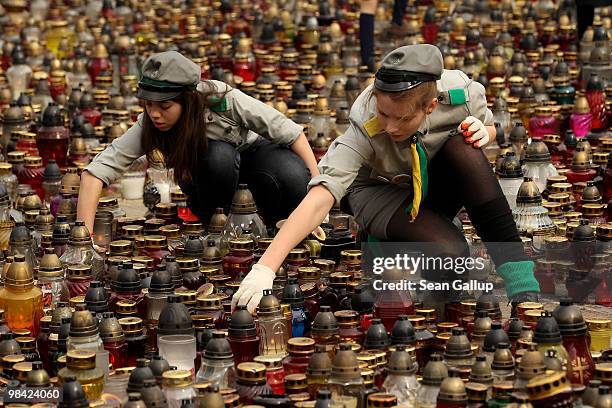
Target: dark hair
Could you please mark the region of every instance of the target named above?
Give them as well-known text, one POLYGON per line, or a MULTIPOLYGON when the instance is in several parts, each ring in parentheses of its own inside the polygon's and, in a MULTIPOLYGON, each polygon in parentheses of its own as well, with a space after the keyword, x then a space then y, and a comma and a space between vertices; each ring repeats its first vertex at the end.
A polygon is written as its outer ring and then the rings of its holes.
POLYGON ((156 149, 162 154, 167 168, 173 168, 175 180, 180 181, 190 181, 193 176, 192 172, 196 167, 207 150, 205 107, 216 105, 224 97, 226 92, 222 94, 212 91, 186 90, 177 97, 171 100, 183 106, 181 116, 172 129, 171 135, 156 128, 148 114, 145 108, 144 113, 144 119, 142 137, 142 145, 149 161, 153 159, 153 155, 156 149))

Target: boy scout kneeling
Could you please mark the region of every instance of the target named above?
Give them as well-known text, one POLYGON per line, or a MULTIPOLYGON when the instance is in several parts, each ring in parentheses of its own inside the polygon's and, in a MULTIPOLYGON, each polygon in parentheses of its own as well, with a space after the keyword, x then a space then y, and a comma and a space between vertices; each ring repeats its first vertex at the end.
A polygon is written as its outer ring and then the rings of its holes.
POLYGON ((485 156, 480 149, 495 133, 483 86, 471 80, 461 71, 443 70, 442 55, 437 47, 430 45, 411 45, 398 48, 384 57, 374 83, 359 96, 351 109, 350 118, 351 124, 345 134, 336 139, 319 164, 320 175, 310 181, 308 194, 287 220, 265 253, 244 280, 233 298, 234 305, 246 304, 249 310, 255 310, 264 290, 271 288, 275 274, 289 252, 320 223, 335 203, 354 215, 356 221, 370 236, 389 241, 434 243, 441 255, 465 256, 468 249, 465 239, 451 221, 464 206, 482 242, 508 242, 503 251, 487 246, 499 273, 504 280, 509 298, 515 302, 532 298, 540 290, 533 273, 533 263, 525 256, 511 211, 485 156))

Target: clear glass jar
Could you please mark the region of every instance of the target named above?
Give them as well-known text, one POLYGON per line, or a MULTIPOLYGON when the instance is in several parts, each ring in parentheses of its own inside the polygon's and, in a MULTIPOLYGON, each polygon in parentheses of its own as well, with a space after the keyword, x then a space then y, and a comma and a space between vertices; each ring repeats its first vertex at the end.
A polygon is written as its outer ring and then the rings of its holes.
POLYGON ((332 398, 341 397, 348 399, 352 407, 365 408, 365 391, 364 382, 359 369, 359 362, 355 354, 352 350, 352 345, 348 343, 342 343, 332 363, 332 372, 329 380, 328 387, 332 394, 332 398))
POLYGON ((10 198, 11 202, 16 202, 18 196, 17 191, 17 186, 19 182, 16 175, 12 171, 12 164, 8 163, 0 163, 0 182, 4 183, 10 198))
POLYGON ((260 341, 260 355, 281 355, 283 356, 287 354, 287 344, 290 336, 287 319, 283 315, 279 301, 272 293, 272 289, 265 289, 257 311, 258 321, 258 326, 260 341))
POLYGON ((135 200, 142 199, 144 190, 145 179, 146 174, 143 172, 137 171, 139 172, 125 172, 121 180, 121 192, 124 199, 129 200, 135 200))
POLYGON ((12 65, 6 70, 6 76, 15 101, 22 93, 26 92, 30 84, 32 73, 32 69, 25 62, 25 57, 22 53, 18 53, 20 56, 19 60, 14 59, 12 65))
POLYGON ((203 357, 201 366, 196 376, 196 382, 210 382, 211 384, 220 388, 231 388, 235 380, 235 372, 233 358, 218 360, 203 357))
POLYGON ((92 279, 97 280, 104 281, 104 263, 103 259, 95 250, 88 230, 83 221, 77 220, 74 227, 72 228, 66 251, 61 255, 60 260, 63 264, 68 265, 83 264, 91 266, 92 272, 92 279))
POLYGON ((47 248, 42 258, 38 274, 38 285, 41 289, 43 297, 43 306, 47 308, 54 308, 58 302, 68 302, 70 298, 69 290, 64 278, 64 269, 53 248, 47 248))
POLYGON ((198 383, 206 381, 211 383, 211 385, 221 388, 233 388, 236 380, 236 374, 234 366, 234 360, 232 350, 224 332, 215 331, 212 338, 208 342, 202 358, 202 362, 195 379, 198 383))
POLYGON ((407 406, 415 406, 417 393, 419 388, 419 384, 414 373, 405 375, 393 374, 389 373, 387 376, 382 386, 384 392, 395 395, 397 399, 397 404, 407 404, 407 406))
POLYGON ((67 366, 59 370, 58 376, 60 385, 64 383, 68 377, 72 376, 76 377, 77 381, 81 384, 88 400, 93 401, 101 397, 104 386, 104 371, 100 368, 96 367, 96 356, 95 352, 87 350, 68 350, 66 361, 67 366))
POLYGON ((150 167, 146 170, 147 178, 151 180, 157 189, 160 195, 160 203, 170 203, 171 201, 170 193, 175 187, 173 179, 172 171, 164 168, 160 169, 152 167, 150 167))
POLYGON ((190 371, 184 370, 167 370, 162 375, 162 389, 167 401, 169 408, 182 408, 186 406, 194 406, 196 400, 197 394, 193 386, 192 376, 190 371))

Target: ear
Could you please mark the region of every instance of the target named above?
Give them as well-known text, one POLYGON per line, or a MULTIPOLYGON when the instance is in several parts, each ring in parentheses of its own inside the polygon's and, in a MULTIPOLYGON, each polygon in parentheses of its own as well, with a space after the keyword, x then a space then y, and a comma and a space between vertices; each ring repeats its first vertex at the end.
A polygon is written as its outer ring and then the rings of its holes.
POLYGON ((429 114, 431 114, 435 109, 438 105, 439 102, 437 98, 433 98, 429 104, 428 105, 426 111, 429 114))

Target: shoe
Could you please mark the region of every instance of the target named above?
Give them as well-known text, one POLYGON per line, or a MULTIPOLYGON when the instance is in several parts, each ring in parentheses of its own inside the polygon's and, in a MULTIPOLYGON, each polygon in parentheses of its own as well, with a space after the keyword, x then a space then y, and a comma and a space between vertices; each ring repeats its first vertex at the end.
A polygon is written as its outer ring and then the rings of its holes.
POLYGON ((508 302, 512 305, 511 313, 511 317, 517 317, 517 307, 520 303, 529 302, 536 302, 540 299, 537 292, 524 292, 516 295, 508 302))

